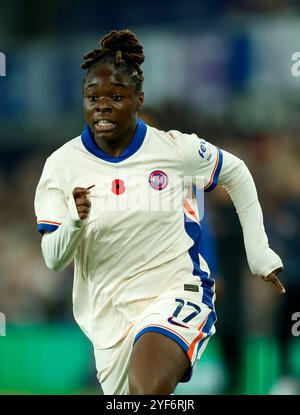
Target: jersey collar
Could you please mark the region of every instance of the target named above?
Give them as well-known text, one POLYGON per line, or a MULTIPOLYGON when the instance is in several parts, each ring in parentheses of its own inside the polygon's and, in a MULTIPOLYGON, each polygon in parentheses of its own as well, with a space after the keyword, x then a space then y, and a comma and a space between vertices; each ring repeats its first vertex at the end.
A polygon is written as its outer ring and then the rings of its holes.
POLYGON ((135 133, 132 140, 126 149, 117 157, 108 154, 98 147, 93 138, 90 131, 88 125, 85 125, 84 129, 81 136, 82 142, 85 148, 91 153, 97 157, 109 162, 113 163, 117 163, 122 161, 128 158, 132 155, 137 152, 143 143, 147 130, 147 125, 138 117, 135 133))

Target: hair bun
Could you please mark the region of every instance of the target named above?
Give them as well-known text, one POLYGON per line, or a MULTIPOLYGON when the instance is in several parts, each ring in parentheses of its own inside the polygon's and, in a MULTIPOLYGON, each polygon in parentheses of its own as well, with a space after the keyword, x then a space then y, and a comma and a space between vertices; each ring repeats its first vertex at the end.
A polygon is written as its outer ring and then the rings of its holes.
POLYGON ((127 29, 119 31, 114 30, 109 33, 102 38, 100 42, 100 47, 104 50, 109 51, 113 53, 120 51, 126 56, 126 54, 134 56, 135 63, 142 64, 145 58, 143 54, 143 47, 139 43, 137 38, 134 33, 127 29))
POLYGON ((97 62, 114 57, 116 65, 120 65, 122 61, 133 67, 138 74, 140 81, 143 81, 143 72, 140 66, 144 61, 145 57, 143 53, 143 47, 139 42, 135 34, 127 29, 119 31, 113 30, 104 36, 100 41, 100 46, 84 55, 84 61, 81 65, 81 69, 89 69, 97 62))

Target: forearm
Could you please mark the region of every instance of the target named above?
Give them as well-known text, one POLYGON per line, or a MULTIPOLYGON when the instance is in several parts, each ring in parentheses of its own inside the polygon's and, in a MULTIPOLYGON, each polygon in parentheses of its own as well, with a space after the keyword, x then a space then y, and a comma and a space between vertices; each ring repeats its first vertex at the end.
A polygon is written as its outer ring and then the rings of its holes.
POLYGON ((223 164, 221 173, 219 177, 219 181, 229 194, 235 207, 242 227, 245 247, 249 266, 252 273, 261 276, 266 276, 274 270, 283 266, 282 262, 278 255, 269 247, 268 240, 264 227, 262 210, 259 202, 255 185, 252 177, 244 162, 231 154, 223 150, 223 164))
MULTIPOLYGON (((71 206, 71 210, 57 230, 51 233, 48 233, 43 236, 41 245, 43 256, 47 266, 54 271, 60 271, 67 267, 73 259, 78 246, 83 236, 87 220, 80 220, 76 211, 74 210, 74 206, 71 206)), ((70 202, 69 205, 74 202, 73 201, 70 202)))

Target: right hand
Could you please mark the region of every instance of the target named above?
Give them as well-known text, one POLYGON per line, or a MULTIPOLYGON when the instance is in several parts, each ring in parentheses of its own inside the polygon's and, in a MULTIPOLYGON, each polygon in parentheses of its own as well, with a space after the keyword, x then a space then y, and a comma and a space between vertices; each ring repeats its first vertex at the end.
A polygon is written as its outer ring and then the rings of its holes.
POLYGON ((76 187, 72 192, 75 202, 78 214, 81 220, 86 219, 88 216, 90 211, 91 205, 91 203, 88 196, 90 194, 90 190, 85 188, 80 187, 76 187))
POLYGON ((282 267, 275 270, 268 275, 264 277, 262 277, 264 281, 271 282, 280 294, 285 294, 286 291, 279 279, 278 276, 278 275, 282 270, 283 272, 283 268, 282 267))

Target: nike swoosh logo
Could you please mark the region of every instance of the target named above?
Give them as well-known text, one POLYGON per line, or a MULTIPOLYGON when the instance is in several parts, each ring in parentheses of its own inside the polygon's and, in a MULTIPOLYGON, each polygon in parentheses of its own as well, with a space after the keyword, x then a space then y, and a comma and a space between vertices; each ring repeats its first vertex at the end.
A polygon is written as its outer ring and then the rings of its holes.
POLYGON ((181 326, 179 327, 189 328, 189 327, 175 321, 173 321, 173 316, 168 318, 168 322, 174 325, 181 326))

